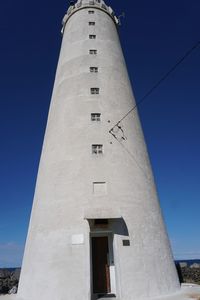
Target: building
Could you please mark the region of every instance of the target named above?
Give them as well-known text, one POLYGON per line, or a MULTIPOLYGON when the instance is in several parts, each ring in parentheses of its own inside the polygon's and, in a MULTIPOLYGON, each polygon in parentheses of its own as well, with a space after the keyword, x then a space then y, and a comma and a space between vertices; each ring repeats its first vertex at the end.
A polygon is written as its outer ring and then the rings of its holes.
POLYGON ((76 4, 72 3, 63 21, 63 39, 44 141, 37 181, 18 294, 20 299, 31 300, 89 300, 108 296, 122 300, 132 300, 147 299, 176 292, 180 288, 167 235, 163 221, 147 151, 138 115, 136 110, 120 122, 121 118, 136 104, 134 99, 117 31, 118 20, 112 9, 101 0, 79 0, 76 4))

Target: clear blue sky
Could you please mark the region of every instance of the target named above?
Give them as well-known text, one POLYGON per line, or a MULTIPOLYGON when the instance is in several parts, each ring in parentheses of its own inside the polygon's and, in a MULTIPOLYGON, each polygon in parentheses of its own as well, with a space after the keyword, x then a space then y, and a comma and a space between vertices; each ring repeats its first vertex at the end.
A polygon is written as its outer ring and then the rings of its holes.
MULTIPOLYGON (((45 128, 61 40, 60 29, 60 24, 68 3, 64 0, 36 0, 32 1, 18 0, 7 0, 1 2, 0 20, 0 125, 0 267, 9 267, 20 266, 22 258, 34 191, 36 177, 45 128)), ((139 111, 152 163, 161 203, 175 258, 200 258, 200 74, 200 49, 197 49, 176 71, 173 75, 160 86, 140 107, 139 111)), ((123 48, 136 99, 139 100, 170 67, 195 43, 200 39, 200 0, 170 0, 166 1, 154 0, 134 0, 130 1, 118 0, 106 0, 119 15, 123 10, 127 16, 122 21, 120 32, 123 48)))

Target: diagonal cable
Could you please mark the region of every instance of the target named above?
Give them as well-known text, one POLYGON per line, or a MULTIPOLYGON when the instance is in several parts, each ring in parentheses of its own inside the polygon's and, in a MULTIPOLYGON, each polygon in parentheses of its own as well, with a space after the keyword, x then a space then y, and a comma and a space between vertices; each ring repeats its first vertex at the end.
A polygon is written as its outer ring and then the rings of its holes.
POLYGON ((111 133, 115 127, 119 125, 120 122, 124 120, 127 116, 146 100, 146 98, 152 94, 154 90, 158 88, 162 83, 164 81, 182 64, 187 57, 191 55, 193 51, 197 49, 200 45, 200 41, 199 41, 193 45, 192 48, 189 49, 182 58, 180 58, 174 66, 162 77, 161 78, 146 94, 136 103, 134 107, 125 114, 110 130, 109 133, 111 133))
POLYGON ((136 159, 136 158, 125 146, 116 136, 112 131, 111 134, 117 141, 121 146, 128 154, 134 161, 137 166, 146 178, 149 182, 150 180, 150 179, 148 175, 147 175, 145 171, 136 159))

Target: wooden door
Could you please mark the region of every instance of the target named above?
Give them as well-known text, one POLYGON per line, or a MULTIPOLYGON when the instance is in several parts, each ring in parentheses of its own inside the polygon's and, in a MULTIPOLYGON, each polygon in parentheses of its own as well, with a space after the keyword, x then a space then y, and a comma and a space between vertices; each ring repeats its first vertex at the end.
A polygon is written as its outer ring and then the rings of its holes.
POLYGON ((93 293, 97 293, 102 294, 110 293, 111 290, 110 285, 110 276, 108 260, 109 260, 109 252, 108 241, 108 237, 92 237, 92 251, 93 281, 93 293))

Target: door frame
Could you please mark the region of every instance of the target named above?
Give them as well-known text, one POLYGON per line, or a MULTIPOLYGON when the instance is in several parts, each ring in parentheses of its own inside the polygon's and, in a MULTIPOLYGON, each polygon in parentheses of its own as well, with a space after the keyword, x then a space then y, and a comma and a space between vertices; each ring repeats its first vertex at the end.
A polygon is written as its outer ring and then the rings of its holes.
POLYGON ((110 283, 110 288, 111 290, 109 294, 107 295, 112 294, 116 295, 116 277, 115 270, 114 251, 113 242, 114 236, 113 232, 108 230, 102 231, 97 230, 96 232, 95 230, 90 232, 90 267, 91 281, 90 279, 91 287, 91 291, 92 295, 99 295, 97 294, 93 294, 93 272, 92 249, 92 237, 108 237, 109 258, 109 265, 110 283))

